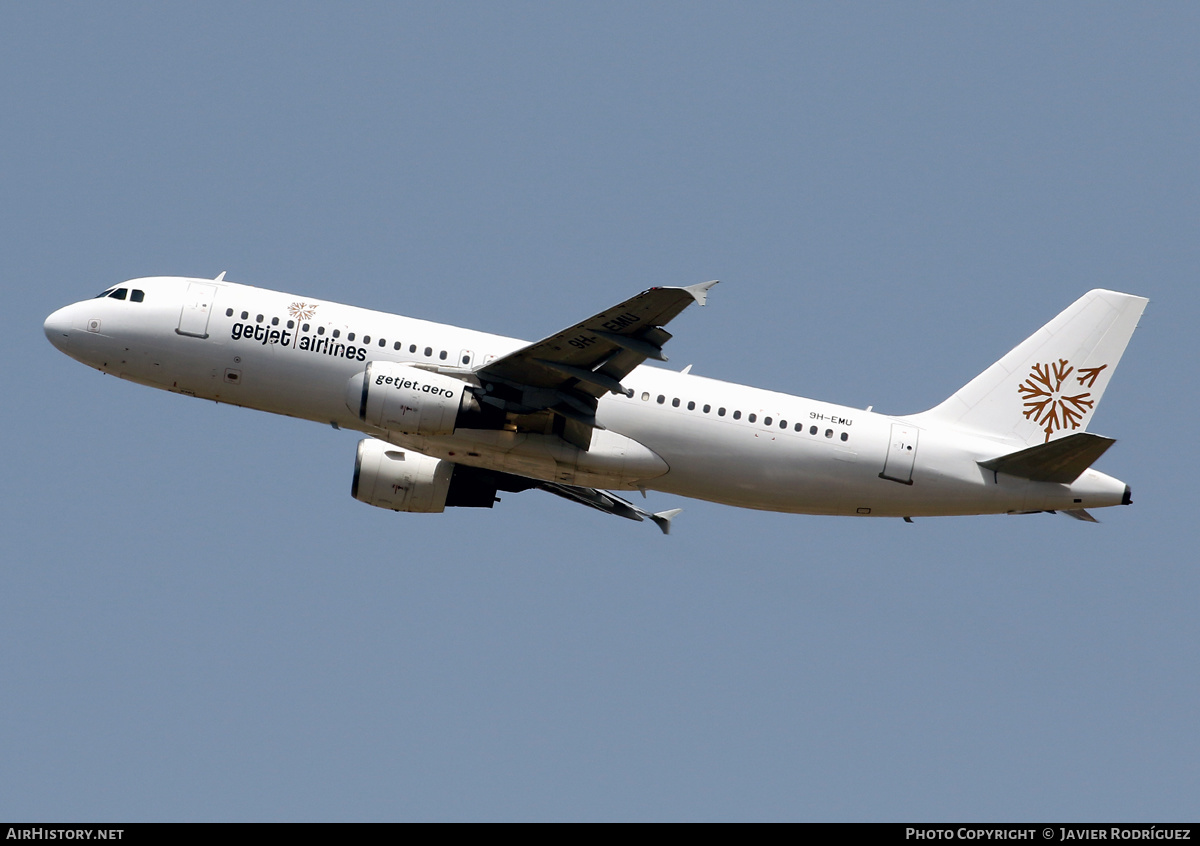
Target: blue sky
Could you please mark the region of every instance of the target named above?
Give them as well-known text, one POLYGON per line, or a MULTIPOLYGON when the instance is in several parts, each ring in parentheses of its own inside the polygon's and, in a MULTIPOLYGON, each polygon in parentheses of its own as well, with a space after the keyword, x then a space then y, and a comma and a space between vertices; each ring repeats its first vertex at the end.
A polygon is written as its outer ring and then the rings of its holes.
POLYGON ((9 4, 0 33, 1 241, 6 268, 4 532, 0 533, 0 817, 40 820, 418 820, 422 819, 1193 820, 1200 766, 1194 429, 1196 384, 1199 15, 1192 4, 169 4, 9 4), (224 272, 231 280, 537 339, 652 285, 723 280, 708 303, 673 322, 670 367, 895 414, 921 410, 943 399, 1089 288, 1106 286, 1152 299, 1091 428, 1119 440, 1097 467, 1132 484, 1134 506, 1099 512, 1100 526, 1049 516, 858 521, 749 512, 651 494, 653 508, 685 507, 671 537, 534 492, 508 496, 494 509, 401 516, 350 499, 354 434, 154 391, 90 372, 46 344, 40 324, 48 312, 133 276, 224 272))

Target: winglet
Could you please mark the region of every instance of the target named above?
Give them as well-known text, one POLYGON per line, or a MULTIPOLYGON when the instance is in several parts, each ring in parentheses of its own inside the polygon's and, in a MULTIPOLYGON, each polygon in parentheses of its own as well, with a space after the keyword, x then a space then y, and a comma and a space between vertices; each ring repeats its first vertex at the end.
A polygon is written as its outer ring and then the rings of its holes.
POLYGON ((718 280, 711 281, 690 286, 685 286, 683 289, 692 295, 696 301, 701 306, 705 306, 709 290, 719 282, 718 280))
POLYGON ((684 510, 680 508, 677 508, 649 515, 654 522, 662 531, 664 535, 669 535, 671 523, 672 519, 684 510))
POLYGON ((217 277, 215 277, 214 281, 224 281, 224 278, 226 274, 226 271, 222 271, 217 277))

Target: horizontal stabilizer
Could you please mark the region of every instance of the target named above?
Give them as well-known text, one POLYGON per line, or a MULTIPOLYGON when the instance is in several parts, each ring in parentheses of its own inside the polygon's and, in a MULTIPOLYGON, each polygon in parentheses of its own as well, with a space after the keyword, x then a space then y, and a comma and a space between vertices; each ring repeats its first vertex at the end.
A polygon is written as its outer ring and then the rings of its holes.
POLYGON ((1069 484, 1073 482, 1098 459, 1116 440, 1088 433, 1075 433, 1056 440, 978 463, 984 468, 1033 481, 1069 484))

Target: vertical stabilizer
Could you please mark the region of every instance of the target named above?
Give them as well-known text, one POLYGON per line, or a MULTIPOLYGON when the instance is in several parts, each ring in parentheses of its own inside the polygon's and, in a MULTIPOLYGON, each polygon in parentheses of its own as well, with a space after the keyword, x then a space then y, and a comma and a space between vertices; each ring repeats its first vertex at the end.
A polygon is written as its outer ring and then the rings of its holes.
POLYGON ((1046 443, 1072 433, 1085 431, 1148 301, 1142 297, 1097 288, 1089 292, 941 404, 919 416, 919 420, 954 425, 986 435, 1028 445, 1046 443))

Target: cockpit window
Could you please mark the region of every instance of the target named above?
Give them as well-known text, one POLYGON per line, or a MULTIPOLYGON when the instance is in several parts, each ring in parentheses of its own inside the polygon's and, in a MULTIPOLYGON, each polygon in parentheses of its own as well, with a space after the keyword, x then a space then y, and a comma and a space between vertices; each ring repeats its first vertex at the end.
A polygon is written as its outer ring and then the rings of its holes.
POLYGON ((109 296, 114 289, 115 288, 110 287, 94 297, 95 298, 103 298, 109 296))
POLYGON ((144 292, 139 289, 132 289, 130 296, 130 302, 142 302, 144 299, 144 292))
POLYGON ((118 288, 112 292, 109 296, 116 299, 121 300, 125 300, 129 289, 122 288, 118 288))

